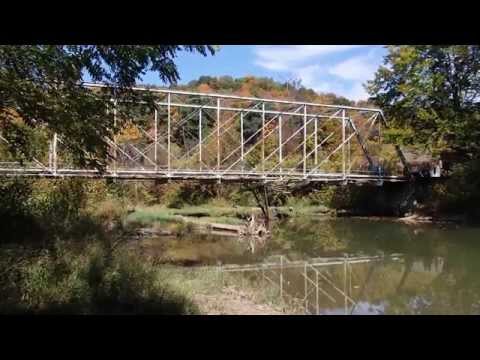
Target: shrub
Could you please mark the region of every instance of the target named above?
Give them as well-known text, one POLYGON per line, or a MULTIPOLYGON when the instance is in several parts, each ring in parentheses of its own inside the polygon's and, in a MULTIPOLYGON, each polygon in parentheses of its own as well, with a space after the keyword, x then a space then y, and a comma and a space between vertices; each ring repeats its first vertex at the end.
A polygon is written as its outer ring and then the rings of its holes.
POLYGON ((171 208, 181 208, 184 204, 191 205, 200 205, 206 203, 207 201, 215 196, 214 188, 210 185, 186 182, 182 182, 184 183, 168 184, 164 185, 161 189, 160 202, 171 208))
POLYGON ((5 313, 19 312, 36 313, 123 313, 191 314, 199 311, 192 303, 171 289, 159 283, 157 271, 150 262, 123 247, 115 249, 99 241, 76 246, 65 243, 57 243, 54 249, 37 254, 30 255, 26 261, 13 266, 6 260, 7 252, 0 254, 0 275, 8 271, 9 277, 0 277, 3 296, 0 300, 0 312, 5 313), (12 286, 12 279, 16 279, 15 286, 12 286))

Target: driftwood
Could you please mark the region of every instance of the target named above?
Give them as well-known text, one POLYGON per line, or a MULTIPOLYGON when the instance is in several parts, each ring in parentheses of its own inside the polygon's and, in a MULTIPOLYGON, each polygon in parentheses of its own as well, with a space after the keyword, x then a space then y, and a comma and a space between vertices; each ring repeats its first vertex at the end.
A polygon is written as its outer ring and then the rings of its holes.
POLYGON ((223 224, 213 223, 209 223, 208 226, 212 231, 224 231, 236 233, 240 234, 244 232, 244 228, 243 226, 233 225, 223 224))
POLYGON ((142 228, 137 230, 137 235, 142 236, 152 235, 163 236, 169 236, 174 234, 171 231, 159 229, 149 228, 142 228))
POLYGON ((244 235, 248 236, 249 246, 250 252, 254 253, 257 246, 260 247, 265 246, 268 237, 270 233, 264 223, 257 223, 255 220, 255 216, 253 213, 246 228, 246 232, 244 235))

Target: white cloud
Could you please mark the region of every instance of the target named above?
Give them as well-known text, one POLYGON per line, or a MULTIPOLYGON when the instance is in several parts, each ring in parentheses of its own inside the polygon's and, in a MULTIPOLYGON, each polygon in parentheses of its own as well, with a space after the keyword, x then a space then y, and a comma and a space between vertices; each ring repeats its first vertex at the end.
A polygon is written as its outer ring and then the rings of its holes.
POLYGON ((342 94, 349 99, 356 101, 363 100, 367 100, 369 96, 368 94, 361 83, 356 83, 351 87, 348 90, 342 94))
POLYGON ((316 65, 311 65, 300 68, 294 71, 294 77, 301 79, 303 85, 307 87, 310 87, 315 86, 315 80, 322 71, 323 70, 320 66, 315 64, 316 65))
POLYGON ((375 60, 370 54, 366 56, 359 56, 353 57, 334 66, 330 68, 329 73, 331 74, 347 80, 354 80, 363 82, 372 78, 374 73, 380 64, 380 62, 375 60))
POLYGON ((256 65, 260 66, 274 73, 287 75, 299 79, 305 87, 312 88, 318 92, 328 92, 343 96, 355 101, 367 99, 368 95, 362 86, 364 82, 373 78, 374 74, 382 60, 378 50, 378 46, 344 45, 290 45, 286 46, 256 46, 254 52, 256 57, 254 61, 256 65), (348 57, 349 51, 356 49, 355 53, 348 57))
POLYGON ((368 98, 368 94, 363 87, 361 83, 346 83, 339 81, 323 81, 325 82, 320 82, 313 87, 314 90, 319 93, 333 93, 337 95, 346 97, 348 99, 356 101, 361 100, 365 100, 368 98))
POLYGON ((266 69, 274 71, 281 71, 288 70, 288 66, 281 61, 269 60, 271 61, 263 60, 256 60, 255 63, 256 64, 266 69))
POLYGON ((293 65, 298 64, 313 57, 319 57, 335 53, 346 51, 354 48, 361 47, 358 45, 270 45, 268 46, 257 46, 254 51, 257 58, 255 62, 258 65, 271 70, 286 70, 293 65))

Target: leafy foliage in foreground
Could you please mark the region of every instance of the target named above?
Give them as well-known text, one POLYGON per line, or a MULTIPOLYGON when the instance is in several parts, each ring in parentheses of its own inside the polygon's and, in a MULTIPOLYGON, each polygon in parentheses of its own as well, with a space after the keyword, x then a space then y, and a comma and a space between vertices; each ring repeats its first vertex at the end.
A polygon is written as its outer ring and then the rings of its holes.
POLYGON ((0 286, 2 293, 0 308, 0 313, 31 313, 40 314, 44 313, 85 314, 140 314, 144 313, 157 314, 194 314, 198 312, 196 306, 174 290, 159 282, 157 270, 146 260, 122 247, 116 249, 108 244, 100 242, 91 242, 77 247, 70 243, 57 243, 55 249, 32 252, 27 249, 0 249, 0 286))
POLYGON ((55 132, 66 139, 65 145, 74 157, 74 161, 83 166, 103 167, 109 155, 105 137, 111 137, 127 125, 132 113, 143 110, 125 106, 118 105, 118 121, 114 129, 112 115, 107 105, 111 99, 121 102, 144 99, 151 110, 153 104, 150 94, 134 92, 130 89, 148 70, 158 73, 161 80, 167 83, 174 83, 180 78, 173 60, 179 51, 198 52, 205 56, 216 51, 213 46, 193 45, 124 46, 82 45, 22 45, 22 46, 0 46, 0 130, 10 144, 8 150, 17 157, 32 158, 32 140, 34 131, 44 128, 51 133, 55 132), (82 86, 85 77, 97 82, 105 83, 109 86, 100 91, 92 91, 82 86))

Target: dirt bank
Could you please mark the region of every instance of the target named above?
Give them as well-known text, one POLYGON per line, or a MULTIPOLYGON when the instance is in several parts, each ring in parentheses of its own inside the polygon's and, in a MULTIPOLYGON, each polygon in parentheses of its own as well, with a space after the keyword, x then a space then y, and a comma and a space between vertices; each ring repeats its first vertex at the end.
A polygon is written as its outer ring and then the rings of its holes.
POLYGON ((211 315, 285 315, 282 309, 276 308, 270 305, 256 303, 248 293, 237 289, 233 287, 226 287, 218 294, 207 295, 203 294, 199 294, 194 296, 193 300, 199 307, 202 314, 211 315))
POLYGON ((173 291, 191 300, 198 308, 199 314, 210 315, 280 315, 300 313, 300 310, 282 301, 275 290, 267 285, 263 287, 253 286, 244 281, 243 277, 238 274, 230 273, 221 274, 216 267, 201 267, 187 268, 179 266, 159 266, 158 271, 158 279, 164 286, 168 287, 173 291))

